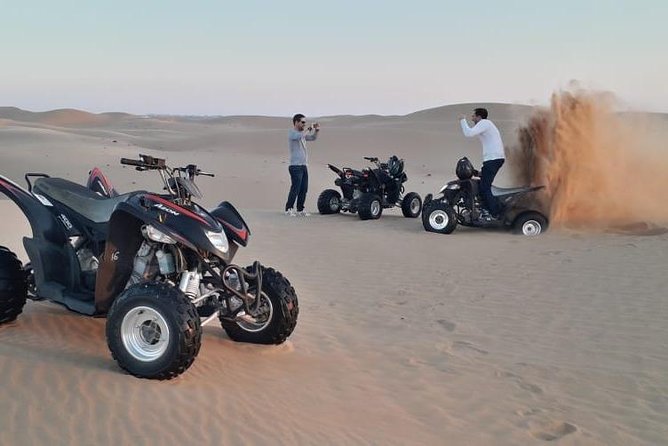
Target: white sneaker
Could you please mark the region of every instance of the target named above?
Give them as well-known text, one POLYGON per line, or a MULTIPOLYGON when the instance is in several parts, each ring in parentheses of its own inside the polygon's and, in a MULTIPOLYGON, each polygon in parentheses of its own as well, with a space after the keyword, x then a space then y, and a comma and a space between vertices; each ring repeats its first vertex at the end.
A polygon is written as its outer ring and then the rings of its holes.
POLYGON ((297 216, 302 217, 310 217, 308 216, 312 215, 304 210, 303 211, 299 211, 297 212, 297 216))
POLYGON ((291 208, 284 212, 286 216, 295 217, 297 216, 297 213, 294 208, 291 208))

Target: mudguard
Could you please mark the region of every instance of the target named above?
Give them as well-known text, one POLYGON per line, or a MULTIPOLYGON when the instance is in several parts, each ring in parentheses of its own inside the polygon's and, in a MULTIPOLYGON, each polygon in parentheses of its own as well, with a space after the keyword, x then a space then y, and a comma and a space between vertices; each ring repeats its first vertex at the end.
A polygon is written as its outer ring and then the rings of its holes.
POLYGON ((19 186, 15 183, 4 176, 0 175, 0 191, 16 203, 19 208, 23 211, 30 225, 35 238, 43 238, 53 243, 60 244, 67 242, 67 237, 62 225, 49 210, 46 206, 54 206, 45 198, 38 194, 34 195, 19 186))
POLYGON ((107 243, 97 271, 95 291, 95 308, 97 313, 102 314, 107 313, 114 299, 125 287, 132 273, 135 254, 140 247, 143 240, 141 229, 144 222, 128 213, 115 211, 112 215, 109 224, 107 243))
POLYGON ((333 165, 329 164, 328 165, 329 169, 336 173, 337 175, 341 176, 343 173, 340 169, 333 165))
POLYGON ((48 207, 53 206, 48 199, 37 194, 32 194, 5 177, 0 175, 0 191, 13 200, 25 215, 32 229, 33 238, 23 237, 23 243, 33 268, 36 287, 41 296, 52 298, 62 302, 62 290, 67 289, 74 290, 78 288, 80 269, 73 248, 69 242, 65 228, 50 211, 48 207))
POLYGON ((87 183, 87 187, 92 190, 103 196, 111 198, 115 197, 119 195, 117 191, 113 187, 108 179, 99 168, 95 167, 89 173, 89 177, 87 183))
POLYGON ((243 246, 247 246, 248 240, 251 232, 248 226, 234 206, 230 202, 224 201, 215 209, 211 213, 216 219, 222 223, 225 233, 229 239, 234 241, 243 246))

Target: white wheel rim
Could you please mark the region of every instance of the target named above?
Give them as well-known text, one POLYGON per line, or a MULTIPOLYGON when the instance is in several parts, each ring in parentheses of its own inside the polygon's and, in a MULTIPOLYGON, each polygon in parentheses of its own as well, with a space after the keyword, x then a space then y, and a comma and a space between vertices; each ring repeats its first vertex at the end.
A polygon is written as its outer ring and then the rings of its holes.
POLYGON ((169 327, 163 316, 153 308, 145 306, 140 306, 134 308, 125 315, 121 324, 121 336, 124 347, 131 356, 140 361, 145 362, 153 361, 161 357, 165 352, 169 346, 170 334, 169 327))
POLYGON ((333 196, 330 200, 329 202, 330 210, 334 211, 338 210, 340 206, 339 199, 335 196, 333 196))
POLYGON ((449 217, 447 213, 443 210, 436 210, 431 212, 429 216, 429 223, 432 228, 438 230, 442 230, 448 225, 449 221, 449 217))
POLYGON ((534 236, 539 235, 542 231, 542 227, 540 223, 535 220, 529 220, 524 223, 522 227, 522 231, 523 235, 528 236, 534 236))
POLYGON ((237 325, 244 330, 248 332, 259 332, 265 329, 271 322, 273 314, 273 306, 271 301, 263 291, 260 297, 260 309, 262 316, 262 321, 256 323, 239 320, 236 321, 237 325))
POLYGON ((411 199, 410 208, 411 212, 414 214, 420 211, 420 201, 417 197, 412 200, 411 199))
POLYGON ((378 215, 380 211, 380 203, 376 200, 374 200, 371 205, 371 214, 374 216, 378 215))

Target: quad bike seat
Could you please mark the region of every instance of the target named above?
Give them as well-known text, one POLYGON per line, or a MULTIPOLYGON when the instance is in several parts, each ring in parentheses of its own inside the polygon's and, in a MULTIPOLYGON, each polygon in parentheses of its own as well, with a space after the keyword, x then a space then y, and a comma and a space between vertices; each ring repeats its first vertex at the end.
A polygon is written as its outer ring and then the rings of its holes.
POLYGON ((494 196, 503 196, 517 193, 530 191, 539 189, 541 187, 524 187, 506 188, 502 188, 491 185, 491 191, 494 196))
POLYGON ((33 190, 38 193, 71 209, 87 219, 96 223, 104 223, 108 222, 114 209, 117 204, 126 200, 137 192, 120 195, 112 198, 104 197, 89 189, 79 184, 60 178, 40 178, 35 181, 33 190))

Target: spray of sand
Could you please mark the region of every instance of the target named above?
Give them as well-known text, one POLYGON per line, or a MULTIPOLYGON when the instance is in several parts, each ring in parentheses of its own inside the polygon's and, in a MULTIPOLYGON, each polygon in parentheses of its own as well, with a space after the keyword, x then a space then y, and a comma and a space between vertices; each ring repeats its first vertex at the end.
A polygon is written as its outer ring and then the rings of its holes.
POLYGON ((519 146, 510 150, 509 160, 519 182, 545 185, 544 204, 550 211, 552 224, 561 226, 596 229, 607 229, 642 225, 646 227, 668 224, 668 162, 667 125, 657 126, 650 115, 624 114, 616 113, 613 95, 573 89, 556 93, 552 96, 550 108, 537 109, 526 124, 519 129, 519 146))

